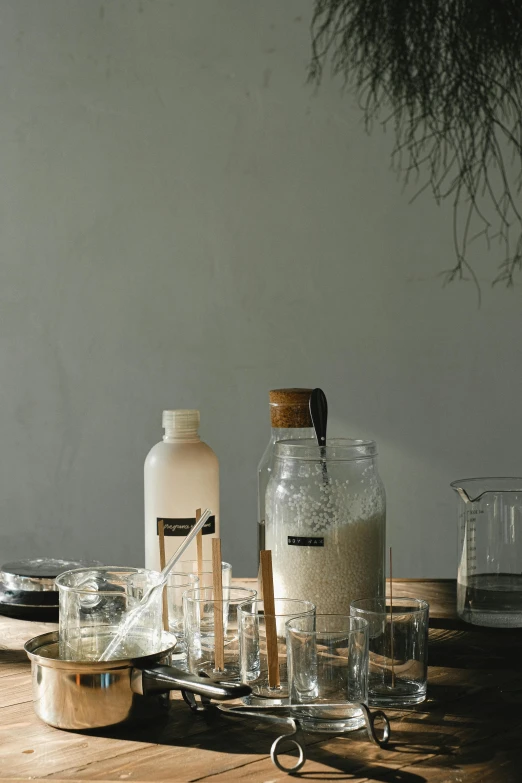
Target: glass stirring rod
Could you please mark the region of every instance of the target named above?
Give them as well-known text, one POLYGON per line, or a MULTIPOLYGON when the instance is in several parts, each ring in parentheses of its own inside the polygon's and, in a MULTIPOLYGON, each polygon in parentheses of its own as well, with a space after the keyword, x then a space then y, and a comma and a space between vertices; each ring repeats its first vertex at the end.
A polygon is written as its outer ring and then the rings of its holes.
POLYGON ((134 625, 138 623, 143 612, 147 609, 150 600, 156 592, 163 589, 167 581, 168 576, 173 568, 180 558, 210 517, 211 513, 210 509, 206 509, 198 521, 170 559, 161 573, 161 580, 155 585, 149 588, 137 606, 132 609, 118 627, 115 634, 112 639, 98 659, 100 661, 106 661, 111 659, 121 643, 134 625))

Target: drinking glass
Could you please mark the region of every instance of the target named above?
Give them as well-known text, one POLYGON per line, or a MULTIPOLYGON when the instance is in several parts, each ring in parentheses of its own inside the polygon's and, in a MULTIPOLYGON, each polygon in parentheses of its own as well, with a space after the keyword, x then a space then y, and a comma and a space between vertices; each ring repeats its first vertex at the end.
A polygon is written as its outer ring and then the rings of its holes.
MULTIPOLYGON (((213 572, 211 560, 202 560, 202 568, 200 572, 198 569, 198 564, 196 560, 187 560, 176 563, 176 572, 196 575, 199 579, 199 587, 213 587, 213 572)), ((222 561, 222 583, 223 587, 231 587, 232 569, 231 564, 222 561)))
POLYGON ((393 598, 393 612, 390 611, 390 599, 363 599, 352 601, 350 608, 351 616, 367 619, 369 626, 369 705, 383 707, 408 707, 422 702, 426 699, 427 683, 427 661, 429 606, 425 600, 410 598, 393 598))
POLYGON ((199 579, 197 575, 192 573, 187 573, 171 572, 168 577, 167 586, 167 598, 169 631, 175 635, 177 643, 174 652, 171 657, 175 661, 178 668, 183 668, 186 663, 187 655, 184 633, 183 594, 188 590, 193 589, 199 586, 199 579))
POLYGON ((286 622, 295 617, 311 615, 315 614, 315 606, 311 602, 291 599, 275 599, 275 615, 266 615, 263 600, 247 601, 238 608, 240 643, 240 657, 241 681, 247 683, 252 689, 252 695, 245 698, 246 703, 283 704, 288 697, 286 622), (278 684, 269 682, 267 650, 267 633, 266 626, 271 622, 277 636, 278 684))
MULTIPOLYGON (((60 658, 66 660, 87 661, 98 660, 130 610, 136 606, 150 587, 160 582, 162 576, 157 572, 144 569, 119 567, 77 568, 59 575, 55 582, 59 593, 59 643, 60 658)), ((121 643, 112 659, 136 657, 161 651, 162 629, 162 591, 156 591, 146 610, 141 614, 139 625, 133 625, 132 630, 121 643)))
POLYGON ((255 598, 257 594, 254 589, 223 587, 220 596, 214 596, 214 589, 210 587, 198 587, 185 592, 183 598, 184 604, 185 640, 187 647, 187 658, 189 671, 196 674, 203 671, 212 678, 219 681, 240 682, 238 615, 238 608, 240 604, 255 598), (216 668, 215 628, 214 619, 223 622, 224 652, 224 668, 216 668), (215 607, 217 608, 219 618, 215 618, 215 607))
POLYGON ((286 625, 289 669, 288 673, 291 711, 302 721, 303 727, 313 731, 325 731, 339 733, 352 731, 366 724, 361 704, 367 704, 368 694, 368 623, 365 619, 341 615, 309 615, 288 621, 286 625))

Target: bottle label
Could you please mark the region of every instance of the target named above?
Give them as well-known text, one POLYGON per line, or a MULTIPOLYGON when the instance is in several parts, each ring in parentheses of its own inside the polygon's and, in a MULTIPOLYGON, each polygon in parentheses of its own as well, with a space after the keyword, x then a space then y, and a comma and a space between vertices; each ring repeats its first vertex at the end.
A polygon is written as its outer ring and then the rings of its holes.
MULTIPOLYGON (((159 528, 160 522, 164 522, 164 536, 174 536, 185 537, 196 524, 196 519, 195 518, 157 518, 157 533, 159 536, 159 528)), ((202 531, 202 535, 214 534, 216 531, 215 516, 211 516, 204 525, 202 531)))
POLYGON ((288 545, 295 546, 320 547, 324 547, 324 537, 293 536, 288 536, 288 545))

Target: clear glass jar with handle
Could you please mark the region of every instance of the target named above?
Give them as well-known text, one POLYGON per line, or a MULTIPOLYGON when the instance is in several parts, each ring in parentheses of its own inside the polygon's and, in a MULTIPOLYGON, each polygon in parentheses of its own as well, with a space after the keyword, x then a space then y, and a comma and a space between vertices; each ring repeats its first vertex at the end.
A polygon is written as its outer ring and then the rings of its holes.
POLYGON ((385 491, 377 470, 375 442, 349 439, 328 439, 325 447, 319 447, 314 440, 282 441, 275 444, 273 468, 266 494, 266 547, 272 550, 275 597, 313 601, 319 613, 349 614, 351 601, 358 598, 375 598, 384 595, 385 563, 385 491))

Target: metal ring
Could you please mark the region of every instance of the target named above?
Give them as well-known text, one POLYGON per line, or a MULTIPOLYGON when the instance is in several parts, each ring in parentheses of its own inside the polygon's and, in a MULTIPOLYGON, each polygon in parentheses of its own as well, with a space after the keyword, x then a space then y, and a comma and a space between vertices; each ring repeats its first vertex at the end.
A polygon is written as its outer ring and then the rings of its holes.
POLYGON ((181 690, 181 694, 184 700, 188 705, 193 712, 199 712, 207 710, 209 706, 212 703, 210 698, 206 696, 200 695, 199 700, 199 704, 196 695, 192 691, 186 690, 181 690))
POLYGON ((198 712, 198 705, 194 693, 185 690, 181 690, 181 694, 183 699, 193 712, 198 712))
POLYGON ((386 745, 388 743, 390 736, 390 732, 391 732, 389 720, 385 713, 381 709, 372 714, 371 718, 372 722, 372 727, 374 735, 377 737, 374 724, 377 719, 382 719, 383 723, 382 735, 381 739, 376 739, 381 747, 386 745))
POLYGON ((367 731, 369 738, 380 747, 385 747, 388 743, 391 731, 389 721, 385 713, 381 710, 372 713, 365 704, 361 703, 367 731), (381 719, 384 724, 381 738, 379 738, 374 726, 376 719, 381 719))
POLYGON ((271 759, 275 766, 283 772, 291 774, 297 773, 302 768, 306 761, 306 756, 305 747, 301 743, 297 737, 297 732, 294 733, 281 735, 273 742, 270 753, 271 759), (281 743, 286 742, 296 746, 299 752, 299 757, 297 763, 291 767, 285 767, 280 761, 278 757, 278 750, 281 743))

